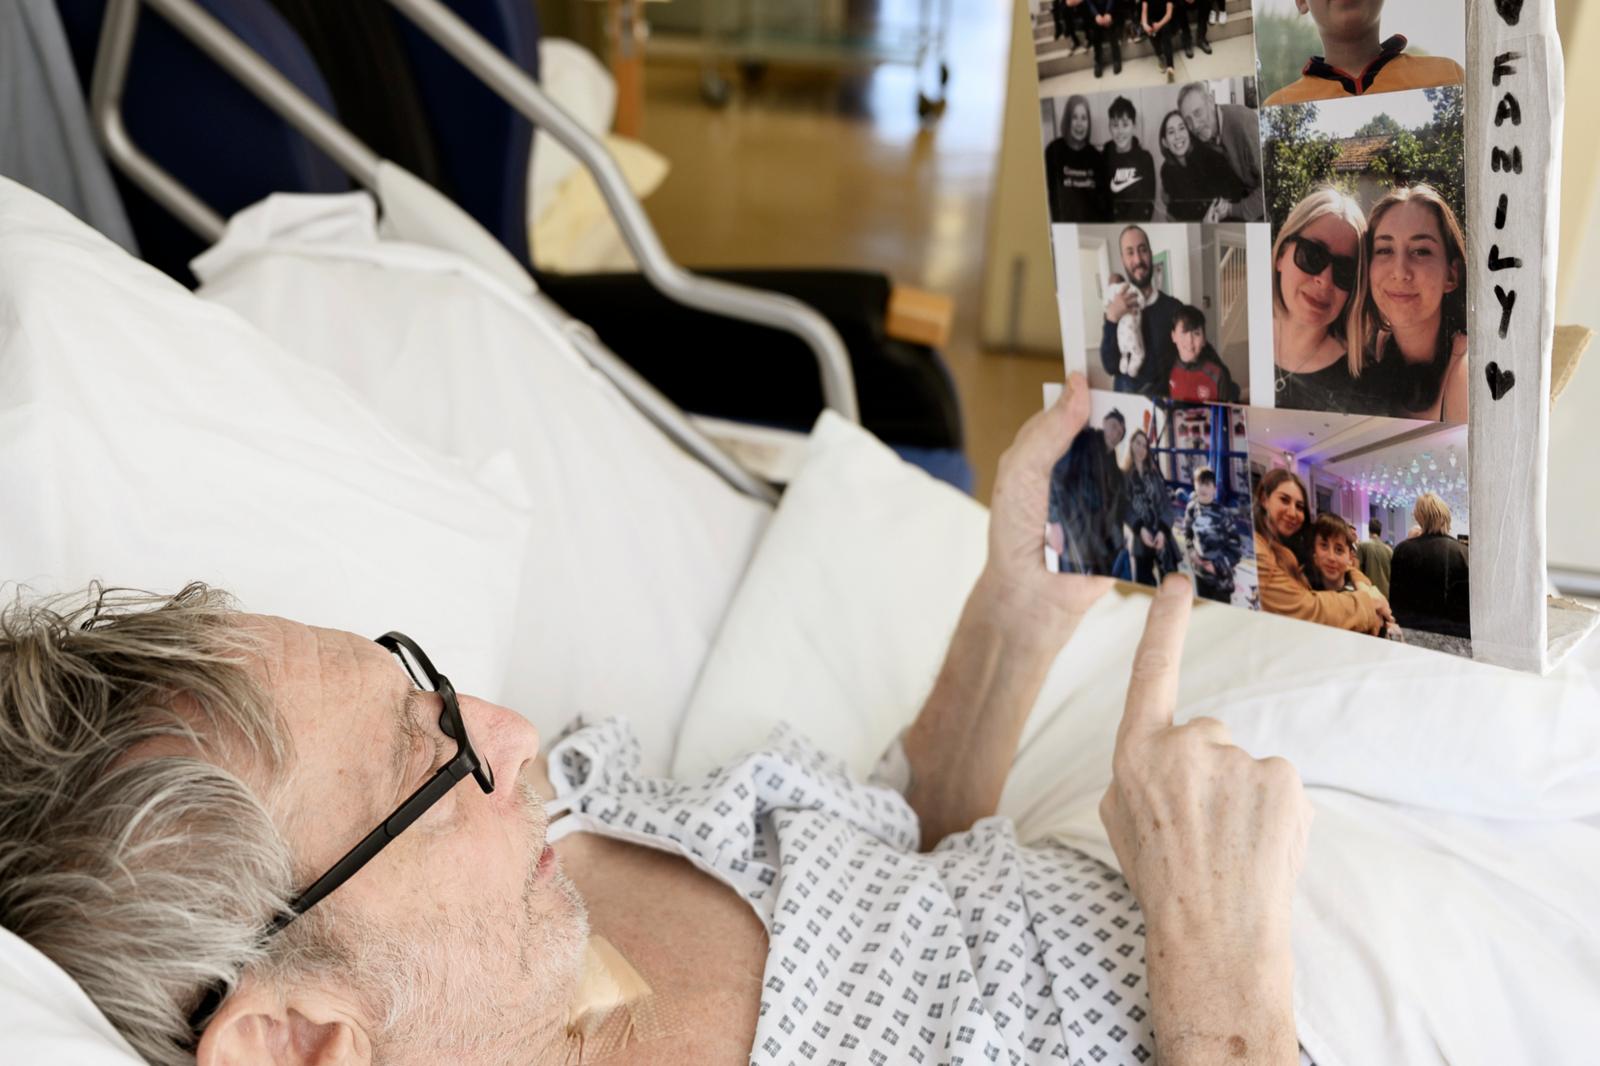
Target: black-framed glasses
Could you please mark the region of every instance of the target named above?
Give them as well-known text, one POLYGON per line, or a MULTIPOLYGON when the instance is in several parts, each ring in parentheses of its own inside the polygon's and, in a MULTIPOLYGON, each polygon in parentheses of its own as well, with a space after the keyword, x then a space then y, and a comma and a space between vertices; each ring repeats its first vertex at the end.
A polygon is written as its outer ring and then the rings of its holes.
POLYGON ((1347 294, 1354 290, 1358 269, 1357 257, 1335 255, 1325 243, 1312 238, 1297 235, 1291 239, 1295 242, 1294 262, 1300 270, 1311 276, 1318 276, 1332 265, 1332 283, 1347 294))
MULTIPOLYGON (((339 888, 470 773, 485 794, 493 793, 495 785, 492 768, 473 748, 452 683, 432 663, 415 641, 400 632, 390 631, 375 641, 398 658, 418 690, 439 695, 442 708, 437 722, 440 730, 457 744, 457 752, 335 864, 291 901, 288 910, 275 917, 264 932, 264 938, 273 936, 339 888)), ((222 985, 210 988, 188 1020, 196 1035, 222 1001, 222 985)))

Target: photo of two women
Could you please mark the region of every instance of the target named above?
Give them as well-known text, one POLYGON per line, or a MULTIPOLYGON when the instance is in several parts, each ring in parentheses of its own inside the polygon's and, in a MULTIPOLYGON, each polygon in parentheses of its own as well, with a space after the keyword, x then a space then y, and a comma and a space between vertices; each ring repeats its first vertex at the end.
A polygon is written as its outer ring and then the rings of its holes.
POLYGON ((1263 156, 1272 229, 1273 378, 1274 407, 1464 423, 1469 416, 1463 95, 1452 86, 1334 101, 1269 107, 1263 109, 1263 156))

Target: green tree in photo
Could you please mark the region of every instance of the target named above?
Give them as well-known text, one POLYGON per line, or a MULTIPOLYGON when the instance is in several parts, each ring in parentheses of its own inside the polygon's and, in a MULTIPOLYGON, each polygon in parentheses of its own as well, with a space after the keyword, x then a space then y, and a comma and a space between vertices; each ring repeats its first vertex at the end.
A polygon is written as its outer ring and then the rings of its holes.
POLYGON ((1268 197, 1267 210, 1275 232, 1281 227, 1296 204, 1315 188, 1325 184, 1348 185, 1337 180, 1333 167, 1340 154, 1339 143, 1316 129, 1319 109, 1315 102, 1266 108, 1262 111, 1264 170, 1268 197))
POLYGON ((1413 131, 1401 131, 1375 159, 1374 171, 1390 185, 1401 186, 1425 183, 1434 187, 1465 223, 1464 129, 1464 99, 1459 86, 1423 90, 1433 107, 1433 118, 1428 124, 1413 131))
POLYGON ((1404 128, 1396 120, 1386 113, 1381 113, 1356 130, 1354 136, 1359 137, 1366 137, 1392 135, 1402 133, 1404 128))
POLYGON ((1323 53, 1323 47, 1314 23, 1308 18, 1273 12, 1258 11, 1253 18, 1258 56, 1260 93, 1263 100, 1279 89, 1299 79, 1305 65, 1311 56, 1323 53))

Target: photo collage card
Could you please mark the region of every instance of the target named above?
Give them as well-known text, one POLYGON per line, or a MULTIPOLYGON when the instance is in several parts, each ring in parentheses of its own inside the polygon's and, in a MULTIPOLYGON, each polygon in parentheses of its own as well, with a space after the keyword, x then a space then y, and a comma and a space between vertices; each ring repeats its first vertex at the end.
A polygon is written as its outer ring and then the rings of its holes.
POLYGON ((1466 188, 1465 125, 1466 2, 1454 0, 1037 0, 1034 12, 1042 149, 1066 370, 1086 374, 1094 418, 1054 468, 1046 558, 1051 568, 1155 584, 1165 572, 1187 573, 1203 598, 1470 656, 1466 188))

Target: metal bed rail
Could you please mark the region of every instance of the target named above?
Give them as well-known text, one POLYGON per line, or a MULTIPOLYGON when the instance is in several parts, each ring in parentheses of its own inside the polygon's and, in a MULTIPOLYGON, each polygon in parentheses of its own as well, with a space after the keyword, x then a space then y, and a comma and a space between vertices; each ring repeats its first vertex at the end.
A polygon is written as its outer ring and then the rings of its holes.
MULTIPOLYGON (((668 297, 697 309, 782 330, 799 336, 817 356, 825 404, 844 417, 859 423, 859 411, 848 352, 827 318, 795 299, 696 276, 670 260, 645 213, 603 145, 545 95, 536 83, 436 0, 387 0, 511 105, 566 147, 592 174, 645 276, 668 297)), ((91 110, 94 126, 108 157, 142 189, 198 234, 213 242, 223 234, 225 220, 139 148, 129 134, 120 112, 141 5, 148 5, 266 105, 326 153, 358 183, 376 194, 380 157, 192 0, 108 0, 91 89, 91 110)), ((683 412, 602 344, 591 329, 539 294, 535 304, 556 316, 585 357, 668 436, 742 492, 769 501, 777 499, 774 489, 748 472, 691 424, 683 412)))

